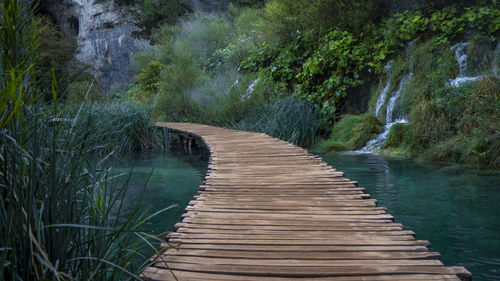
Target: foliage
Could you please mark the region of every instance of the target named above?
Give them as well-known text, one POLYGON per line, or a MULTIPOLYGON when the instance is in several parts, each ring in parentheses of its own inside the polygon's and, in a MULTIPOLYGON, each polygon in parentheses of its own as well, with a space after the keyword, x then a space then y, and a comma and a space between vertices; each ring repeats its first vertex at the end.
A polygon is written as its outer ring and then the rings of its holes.
MULTIPOLYGON (((401 102, 401 111, 407 113, 422 99, 428 99, 436 92, 446 84, 450 78, 459 76, 459 68, 455 57, 453 53, 450 49, 450 44, 446 43, 439 47, 434 44, 434 39, 431 39, 418 45, 413 52, 413 76, 409 84, 402 93, 401 102)), ((395 67, 399 64, 396 60, 395 67)))
POLYGON ((367 0, 352 2, 354 1, 334 0, 315 0, 311 1, 303 0, 275 0, 267 2, 264 11, 269 23, 273 28, 282 41, 289 42, 295 37, 296 29, 301 32, 312 31, 321 34, 325 31, 335 26, 340 29, 352 32, 360 33, 364 31, 373 23, 377 23, 381 10, 380 1, 367 0))
POLYGON ((185 118, 196 118, 199 114, 198 106, 189 98, 189 90, 200 83, 205 80, 205 76, 201 67, 193 56, 179 48, 171 56, 172 62, 160 73, 160 78, 158 102, 155 106, 154 113, 167 120, 178 121, 189 121, 185 118))
MULTIPOLYGON (((358 14, 362 27, 352 25, 354 16, 344 18, 339 14, 336 22, 329 22, 319 29, 305 20, 296 21, 310 15, 317 15, 309 9, 321 9, 322 14, 331 7, 343 7, 344 1, 298 1, 278 0, 269 2, 265 9, 266 23, 275 27, 277 36, 281 36, 279 47, 272 45, 264 45, 240 65, 243 70, 252 71, 268 68, 273 71, 273 78, 281 82, 286 81, 297 96, 307 99, 321 105, 323 114, 328 119, 341 112, 345 112, 345 107, 350 92, 356 92, 360 85, 372 79, 373 75, 379 73, 387 59, 402 48, 409 41, 420 36, 424 37, 433 37, 433 44, 442 45, 468 32, 474 32, 475 39, 492 40, 498 36, 499 28, 499 10, 492 5, 481 5, 460 7, 456 5, 437 5, 438 9, 428 6, 396 13, 379 22, 378 16, 358 14), (321 34, 321 40, 317 43, 317 35, 321 34)), ((315 21, 321 22, 321 16, 310 16, 315 21)), ((364 7, 371 7, 367 0, 364 7)))
POLYGON ((139 27, 139 31, 133 32, 136 36, 148 39, 150 39, 156 29, 165 24, 174 24, 179 18, 179 17, 187 12, 187 8, 178 0, 164 0, 160 1, 154 0, 119 0, 123 4, 129 4, 135 3, 138 7, 136 15, 137 25, 139 27))
POLYGON ((303 146, 309 146, 313 144, 318 133, 322 121, 317 107, 312 104, 304 102, 296 98, 289 97, 280 99, 260 108, 256 108, 251 112, 242 120, 232 127, 242 130, 260 132, 265 133, 271 136, 303 146))
MULTIPOLYGON (((403 111, 408 113, 410 121, 408 125, 394 126, 389 135, 384 149, 393 150, 401 149, 417 156, 421 156, 434 161, 448 161, 497 168, 499 163, 498 154, 494 150, 496 146, 497 133, 500 125, 498 88, 499 84, 498 79, 488 76, 480 82, 464 84, 457 88, 447 86, 448 79, 458 75, 458 66, 448 44, 441 47, 434 46, 435 39, 431 38, 427 41, 418 45, 414 53, 414 75, 409 85, 403 93, 402 102, 403 111)), ((488 43, 473 42, 470 46, 474 49, 469 51, 471 61, 477 63, 478 59, 491 58, 494 47, 488 43), (473 48, 481 50, 480 55, 474 55, 479 52, 473 48)))
POLYGON ((196 14, 176 25, 169 31, 173 39, 171 42, 172 46, 175 50, 187 52, 196 58, 201 62, 206 62, 211 55, 218 49, 225 47, 229 42, 232 29, 231 25, 222 17, 211 14, 196 14))
MULTIPOLYGON (((291 96, 319 106, 323 126, 330 126, 340 116, 345 115, 333 128, 333 132, 326 149, 359 149, 381 130, 381 124, 368 114, 355 117, 344 114, 362 112, 367 106, 369 90, 389 59, 395 59, 389 93, 396 91, 401 80, 411 70, 415 73, 403 91, 398 111, 409 114, 411 124, 395 126, 389 135, 389 141, 386 148, 401 148, 414 154, 428 151, 438 143, 451 139, 470 140, 469 136, 462 138, 457 136, 461 130, 454 126, 448 110, 435 110, 435 105, 449 89, 446 85, 450 78, 456 77, 459 71, 451 46, 457 40, 473 39, 469 49, 471 72, 481 75, 490 73, 490 62, 494 60, 492 46, 499 34, 499 8, 490 1, 397 1, 403 5, 395 9, 393 1, 369 1, 317 0, 311 1, 271 0, 260 6, 242 7, 230 5, 225 16, 206 13, 192 14, 173 26, 163 26, 155 35, 155 42, 162 42, 152 52, 138 56, 139 73, 150 73, 149 64, 154 61, 166 66, 153 78, 159 77, 157 88, 158 100, 153 109, 156 118, 180 121, 191 121, 227 126, 236 125, 253 130, 272 132, 275 124, 262 116, 266 114, 274 116, 270 109, 276 101, 291 96), (248 87, 256 81, 254 92, 248 95, 248 87)), ((137 100, 149 101, 153 92, 135 91, 137 100)), ((148 88, 137 79, 135 90, 148 88)))
POLYGON ((152 105, 156 103, 156 97, 157 97, 161 71, 165 68, 165 65, 160 62, 156 60, 151 60, 147 66, 147 67, 142 70, 137 77, 134 87, 128 91, 128 95, 130 99, 136 102, 146 105, 152 105))
POLYGON ((31 94, 33 89, 32 69, 33 65, 37 58, 36 50, 39 44, 39 31, 36 27, 38 23, 30 18, 34 11, 23 7, 20 0, 9 0, 3 1, 0 7, 0 26, 2 30, 0 33, 0 91, 1 95, 0 102, 0 129, 3 129, 11 119, 17 120, 22 113, 22 102, 27 101, 31 102, 36 98, 31 94))
POLYGON ((346 95, 348 89, 363 84, 363 72, 371 71, 371 67, 378 65, 374 56, 375 53, 367 46, 358 41, 353 35, 346 31, 334 30, 323 37, 320 44, 311 57, 308 58, 302 67, 302 72, 296 75, 300 83, 298 95, 321 105, 327 117, 332 117, 336 110, 336 106, 346 95))
MULTIPOLYGON (((140 280, 138 275, 147 264, 147 255, 154 253, 151 244, 161 241, 146 230, 146 224, 150 216, 149 212, 139 213, 140 199, 131 212, 124 216, 121 209, 126 187, 114 185, 104 161, 97 162, 89 152, 106 152, 121 147, 117 140, 102 135, 94 135, 96 128, 89 125, 91 118, 86 118, 87 122, 65 122, 60 116, 55 81, 52 88, 52 104, 49 108, 44 104, 32 79, 31 71, 36 63, 36 55, 39 39, 38 23, 32 20, 33 10, 23 8, 21 1, 4 0, 1 7, 0 22, 3 29, 0 34, 1 60, 0 108, 1 112, 0 146, 0 275, 2 280, 140 280)), ((128 150, 136 141, 134 133, 141 135, 136 129, 138 121, 146 125, 150 122, 136 115, 128 116, 122 112, 120 123, 131 123, 136 131, 124 130, 131 141, 124 140, 128 150)), ((107 135, 118 131, 114 125, 108 122, 107 135)), ((108 116, 99 116, 101 121, 108 116)))
POLYGON ((74 134, 80 137, 81 141, 86 147, 91 148, 86 153, 101 155, 107 154, 112 152, 118 154, 125 154, 142 152, 154 149, 160 143, 157 139, 154 128, 150 126, 149 112, 142 107, 128 103, 120 102, 115 103, 97 104, 84 106, 79 116, 69 115, 74 134), (78 120, 72 120, 78 116, 78 120))
POLYGON ((370 114, 365 114, 361 115, 344 115, 340 121, 336 123, 332 130, 330 137, 326 140, 319 143, 318 147, 321 151, 328 152, 332 152, 346 150, 354 150, 361 149, 366 143, 368 141, 376 136, 383 131, 383 124, 374 116, 370 114))
POLYGON ((9 122, 8 130, 2 130, 0 134, 0 238, 2 250, 0 274, 6 280, 126 280, 131 279, 140 280, 137 274, 141 272, 145 265, 143 256, 155 252, 148 245, 157 241, 147 231, 146 225, 148 212, 139 213, 140 202, 126 219, 120 207, 127 187, 114 185, 107 168, 101 163, 94 165, 95 161, 88 158, 88 152, 101 148, 88 146, 89 142, 83 140, 93 134, 94 127, 79 128, 85 135, 74 133, 63 125, 51 122, 54 115, 41 113, 40 108, 29 108, 25 113, 25 127, 19 122, 9 122))
POLYGON ((403 123, 397 123, 392 126, 387 137, 387 139, 383 147, 385 149, 387 148, 404 146, 409 133, 409 127, 407 124, 403 123))
POLYGON ((425 148, 429 149, 426 156, 432 159, 441 161, 445 160, 500 168, 500 155, 497 150, 500 126, 500 83, 498 79, 492 78, 487 78, 476 84, 464 85, 458 88, 446 88, 436 94, 428 105, 417 108, 416 112, 412 115, 415 119, 412 134, 413 146, 420 149, 425 148), (424 121, 416 116, 419 112, 427 115, 429 120, 424 121), (447 147, 451 142, 455 142, 457 146, 454 152, 447 147), (435 122, 433 128, 424 128, 427 122, 435 122))
MULTIPOLYGON (((52 91, 52 81, 54 77, 56 78, 59 93, 66 93, 70 83, 74 81, 76 75, 69 75, 68 70, 70 61, 73 66, 78 64, 76 60, 72 57, 76 51, 76 42, 67 36, 52 22, 48 18, 44 18, 41 23, 42 27, 40 37, 40 44, 38 48, 39 59, 34 68, 34 74, 38 89, 48 93, 52 91)), ((75 74, 78 72, 76 67, 73 67, 75 74)))

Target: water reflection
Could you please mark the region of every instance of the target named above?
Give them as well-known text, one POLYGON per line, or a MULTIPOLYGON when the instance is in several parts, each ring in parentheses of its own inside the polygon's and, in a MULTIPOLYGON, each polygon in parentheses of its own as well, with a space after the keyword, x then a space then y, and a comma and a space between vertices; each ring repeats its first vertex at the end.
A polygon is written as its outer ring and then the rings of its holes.
POLYGON ((156 217, 151 222, 151 229, 156 233, 160 233, 172 230, 175 223, 178 222, 188 203, 196 193, 204 178, 207 168, 208 154, 201 150, 195 150, 192 155, 185 153, 181 147, 176 147, 162 153, 144 154, 117 161, 111 163, 114 173, 128 173, 132 170, 132 174, 129 182, 128 189, 124 204, 125 208, 134 206, 149 174, 152 173, 148 186, 141 201, 142 208, 152 207, 153 213, 174 204, 179 205, 175 209, 167 211, 156 217))
POLYGON ((417 239, 429 240, 432 244, 432 250, 441 252, 443 262, 447 265, 462 265, 472 272, 475 280, 483 281, 500 280, 500 173, 469 170, 459 167, 444 167, 420 164, 408 159, 388 158, 380 155, 364 154, 335 154, 331 155, 323 155, 323 159, 339 170, 345 172, 346 176, 359 182, 360 186, 366 187, 372 198, 378 199, 380 206, 386 206, 397 222, 403 223, 407 229, 415 230, 417 239))

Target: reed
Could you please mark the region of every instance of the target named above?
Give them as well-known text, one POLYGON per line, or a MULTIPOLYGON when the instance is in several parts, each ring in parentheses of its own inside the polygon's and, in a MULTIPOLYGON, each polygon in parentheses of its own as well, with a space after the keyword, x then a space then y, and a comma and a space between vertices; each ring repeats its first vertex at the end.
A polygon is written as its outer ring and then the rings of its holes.
POLYGON ((260 108, 255 108, 241 121, 233 125, 235 129, 265 133, 274 137, 297 144, 301 146, 309 146, 314 143, 322 122, 318 107, 314 105, 305 102, 297 98, 288 97, 279 99, 260 108))
POLYGON ((69 109, 69 112, 65 115, 70 122, 67 126, 70 126, 75 134, 84 142, 86 146, 93 150, 88 152, 95 155, 102 155, 112 152, 119 155, 142 152, 155 149, 160 149, 163 143, 158 135, 158 131, 151 126, 150 121, 150 112, 144 107, 125 102, 116 102, 112 103, 84 105, 80 114, 76 116, 73 109, 69 109))
POLYGON ((21 0, 4 0, 0 7, 0 49, 0 94, 0 280, 117 280, 140 279, 138 275, 147 264, 148 258, 154 251, 154 243, 161 241, 147 230, 147 221, 154 215, 147 209, 142 212, 139 193, 136 205, 126 210, 121 207, 128 185, 119 183, 106 166, 106 158, 116 149, 135 147, 139 134, 144 133, 144 126, 135 131, 128 131, 121 125, 136 122, 148 123, 144 114, 128 114, 119 124, 108 116, 122 113, 115 107, 103 107, 102 111, 107 110, 111 112, 107 115, 93 116, 94 111, 85 110, 75 122, 62 122, 57 101, 56 83, 53 82, 53 104, 49 107, 42 103, 39 93, 33 84, 31 70, 36 63, 36 51, 39 33, 32 21, 33 10, 24 8, 21 0), (96 133, 95 128, 105 126, 101 123, 107 118, 108 134, 96 133), (96 154, 104 152, 109 153, 97 161, 96 154), (117 139, 118 131, 127 139, 117 139), (141 115, 140 121, 134 120, 141 115))

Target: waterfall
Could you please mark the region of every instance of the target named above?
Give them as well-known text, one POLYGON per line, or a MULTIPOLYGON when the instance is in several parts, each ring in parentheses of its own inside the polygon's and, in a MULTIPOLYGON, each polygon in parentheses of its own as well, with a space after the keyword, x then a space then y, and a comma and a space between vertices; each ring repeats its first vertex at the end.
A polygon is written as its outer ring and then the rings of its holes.
POLYGON ((363 153, 376 153, 380 152, 383 146, 386 141, 391 128, 396 124, 404 123, 408 123, 407 119, 403 117, 400 117, 395 120, 393 118, 394 108, 401 95, 404 88, 410 80, 413 75, 412 71, 403 77, 396 92, 391 96, 387 105, 386 120, 386 124, 382 133, 378 135, 375 139, 370 140, 362 149, 356 152, 363 153))
POLYGON ((500 77, 498 74, 498 68, 500 53, 500 42, 499 42, 496 47, 494 52, 495 52, 493 63, 492 71, 493 75, 497 78, 500 78, 500 77))
POLYGON ((258 78, 254 80, 248 87, 245 94, 242 97, 241 95, 241 100, 249 99, 252 95, 254 91, 255 86, 256 86, 260 79, 261 78, 258 78))
POLYGON ((454 51, 457 62, 459 65, 459 76, 449 81, 449 85, 453 87, 458 87, 462 84, 469 82, 476 81, 480 80, 484 78, 484 76, 469 77, 466 76, 467 66, 467 61, 468 57, 466 51, 466 50, 469 45, 466 41, 462 43, 458 43, 449 48, 454 51))
POLYGON ((393 120, 393 116, 394 108, 401 95, 405 85, 406 85, 413 75, 413 71, 412 73, 411 71, 401 79, 398 89, 391 97, 389 101, 387 106, 386 117, 386 124, 390 124, 398 121, 393 120))
POLYGON ((384 105, 386 98, 388 92, 391 84, 391 77, 392 67, 394 63, 394 60, 391 60, 384 68, 385 71, 387 75, 387 79, 386 84, 378 98, 376 105, 375 114, 378 118, 379 114, 380 108, 384 105))
MULTIPOLYGON (((389 132, 393 125, 403 123, 408 123, 407 119, 403 117, 399 117, 393 120, 394 113, 394 109, 396 105, 400 98, 404 88, 409 82, 413 75, 413 54, 410 54, 409 66, 410 70, 401 80, 398 88, 391 96, 389 100, 387 105, 386 116, 386 124, 382 133, 378 135, 375 139, 370 140, 364 147, 356 152, 359 153, 376 153, 380 152, 383 146, 387 139, 389 132)), ((379 110, 385 100, 385 95, 384 91, 389 89, 390 85, 390 69, 388 72, 388 83, 380 95, 384 94, 384 97, 379 108, 379 110)), ((410 53, 412 48, 414 44, 413 41, 410 45, 410 53)), ((380 96, 377 102, 377 108, 381 98, 380 96)), ((386 67, 390 65, 389 70, 393 62, 389 62, 389 63, 386 67)), ((376 114, 378 118, 378 113, 376 110, 376 114)))
POLYGON ((256 85, 259 81, 260 79, 258 78, 254 80, 249 86, 247 90, 247 94, 250 95, 252 94, 256 85))

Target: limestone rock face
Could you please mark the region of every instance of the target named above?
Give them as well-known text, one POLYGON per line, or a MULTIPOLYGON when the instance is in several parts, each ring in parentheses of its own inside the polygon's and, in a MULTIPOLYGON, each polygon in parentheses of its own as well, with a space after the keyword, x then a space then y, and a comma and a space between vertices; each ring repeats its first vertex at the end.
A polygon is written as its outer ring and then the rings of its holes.
POLYGON ((132 74, 130 68, 134 52, 149 47, 147 41, 132 37, 132 32, 137 29, 131 14, 131 7, 124 7, 116 5, 113 0, 41 0, 40 9, 54 18, 66 34, 76 39, 79 47, 79 52, 76 56, 77 59, 93 67, 96 72, 100 67, 99 85, 105 89, 111 89, 131 78, 132 74))

